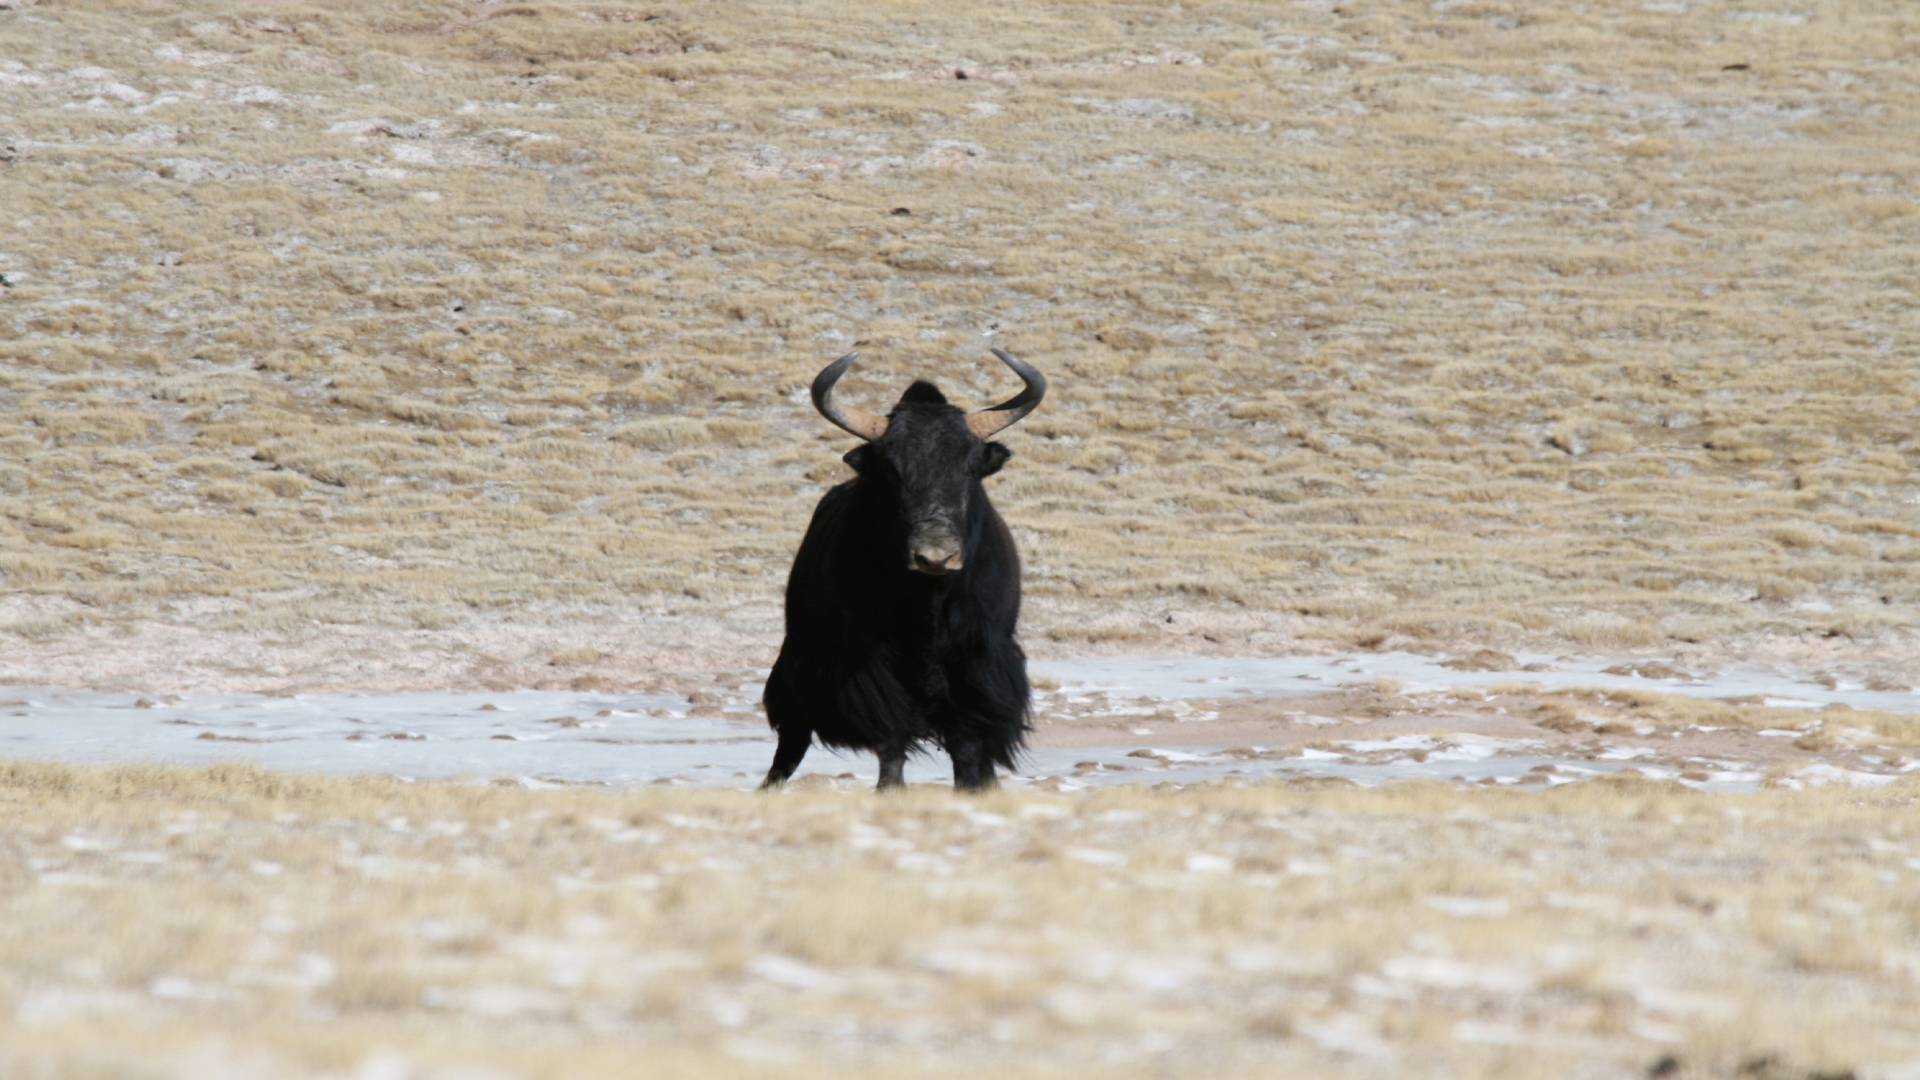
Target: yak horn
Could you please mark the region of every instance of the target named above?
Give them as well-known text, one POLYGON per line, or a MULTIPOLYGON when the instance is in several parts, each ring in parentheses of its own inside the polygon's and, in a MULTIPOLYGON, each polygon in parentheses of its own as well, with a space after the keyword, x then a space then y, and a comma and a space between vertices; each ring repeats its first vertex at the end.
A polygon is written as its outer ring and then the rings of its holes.
POLYGON ((1018 395, 1001 404, 967 414, 966 423, 970 430, 980 438, 988 438, 1022 419, 1040 404, 1047 390, 1047 380, 1041 372, 1005 351, 995 348, 992 352, 1023 379, 1025 387, 1018 395))
POLYGON ((866 441, 876 440, 886 432, 889 423, 888 418, 836 402, 833 396, 834 385, 860 354, 856 351, 845 355, 823 369, 812 383, 811 393, 816 409, 829 421, 866 441))

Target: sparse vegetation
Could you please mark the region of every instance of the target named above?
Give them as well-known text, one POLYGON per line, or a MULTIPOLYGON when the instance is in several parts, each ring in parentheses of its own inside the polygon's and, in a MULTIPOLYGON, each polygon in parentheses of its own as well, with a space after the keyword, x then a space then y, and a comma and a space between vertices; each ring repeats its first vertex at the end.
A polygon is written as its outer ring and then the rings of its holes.
MULTIPOLYGON (((846 389, 875 403, 929 371, 966 405, 1005 397, 998 344, 1056 376, 993 494, 1020 534, 1035 651, 1344 648, 1458 651, 1467 670, 1512 670, 1520 650, 1699 651, 1770 638, 1873 650, 1861 676, 1909 688, 1920 607, 1920 376, 1912 253, 1920 234, 1920 17, 1902 0, 1252 3, 691 4, 10 0, 0 18, 0 678, 153 687, 617 685, 753 667, 771 657, 785 564, 845 441, 811 413, 804 388, 824 361, 858 344, 868 358, 846 389)), ((0 763, 0 1074, 34 1076, 421 1076, 1087 1074, 1819 1077, 1913 1075, 1920 953, 1912 783, 1709 798, 1650 781, 1589 781, 1528 793, 1414 785, 1367 793, 1313 785, 1043 796, 850 798, 816 775, 786 794, 544 791, 205 769, 0 763)), ((1479 705, 1568 739, 1788 722, 1765 705, 1511 686, 1479 705)), ((1798 712, 1786 744, 1837 759, 1915 742, 1912 717, 1798 712)), ((1387 681, 1353 693, 1354 715, 1426 707, 1387 681)))
POLYGON ((892 798, 814 788, 790 793, 524 791, 500 786, 284 775, 238 766, 89 768, 0 762, 0 1070, 12 1075, 196 1076, 225 1063, 256 1077, 370 1074, 527 1076, 760 1075, 767 1060, 855 1075, 991 1068, 1018 1076, 1082 1075, 1089 1060, 1125 1074, 1316 1075, 1637 1075, 1670 1055, 1692 1076, 1727 1076, 1767 1056, 1787 1075, 1894 1075, 1909 1062, 1919 947, 1911 901, 1920 833, 1912 787, 1705 797, 1666 783, 1595 781, 1532 794, 1413 784, 1374 792, 1280 785, 1164 792, 1122 787, 1074 798, 1004 794, 971 801, 920 788, 892 798))
POLYGON ((1920 618, 1920 535, 1911 249, 1920 236, 1915 29, 1906 4, 1497 4, 980 6, 906 14, 885 5, 507 6, 423 2, 276 6, 160 0, 147 4, 13 4, 0 13, 0 448, 0 624, 27 642, 142 621, 287 635, 341 625, 439 629, 621 617, 717 617, 770 637, 781 569, 842 441, 804 406, 804 384, 824 360, 860 341, 869 358, 848 389, 880 399, 929 369, 964 401, 1004 391, 985 345, 1009 346, 1057 374, 1047 408, 1012 438, 1021 457, 995 486, 1029 558, 1034 639, 1081 644, 1090 612, 1107 640, 1152 649, 1167 605, 1222 615, 1220 641, 1555 642, 1601 650, 1774 632, 1902 642, 1920 618))

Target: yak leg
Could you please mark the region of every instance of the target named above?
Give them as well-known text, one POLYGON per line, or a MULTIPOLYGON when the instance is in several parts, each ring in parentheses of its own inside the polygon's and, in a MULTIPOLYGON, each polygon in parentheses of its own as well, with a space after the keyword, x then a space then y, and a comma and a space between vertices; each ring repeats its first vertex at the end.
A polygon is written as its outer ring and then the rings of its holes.
POLYGON ((778 742, 773 762, 760 790, 776 789, 782 786, 792 775, 809 749, 812 738, 812 731, 795 723, 779 732, 778 742))
POLYGON ((879 762, 879 778, 876 790, 882 792, 903 789, 905 785, 903 771, 907 754, 904 748, 889 747, 878 750, 879 762))
POLYGON ((949 754, 953 762, 955 790, 961 792, 978 792, 998 789, 999 785, 991 758, 987 754, 984 742, 978 735, 970 732, 956 732, 947 739, 949 754))

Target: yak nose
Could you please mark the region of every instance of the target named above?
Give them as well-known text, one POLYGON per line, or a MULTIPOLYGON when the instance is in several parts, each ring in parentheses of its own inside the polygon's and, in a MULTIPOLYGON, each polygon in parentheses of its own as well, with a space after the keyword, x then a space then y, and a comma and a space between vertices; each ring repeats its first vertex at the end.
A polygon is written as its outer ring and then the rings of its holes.
POLYGON ((963 563, 960 545, 955 539, 932 539, 912 544, 910 570, 934 576, 941 576, 960 569, 963 563))

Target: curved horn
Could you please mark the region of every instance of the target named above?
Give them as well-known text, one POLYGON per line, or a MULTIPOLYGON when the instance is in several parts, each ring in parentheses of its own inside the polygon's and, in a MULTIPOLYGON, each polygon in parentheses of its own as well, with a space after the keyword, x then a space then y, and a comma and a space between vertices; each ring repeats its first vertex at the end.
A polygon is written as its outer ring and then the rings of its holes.
POLYGON ((969 429, 980 438, 988 438, 1022 419, 1040 404, 1047 390, 1047 379, 1037 369, 1002 350, 995 348, 992 352, 1023 379, 1026 387, 1018 395, 999 405, 969 413, 966 418, 969 429))
POLYGON ((866 441, 872 441, 881 437, 888 428, 888 418, 835 402, 833 395, 834 385, 860 354, 856 351, 848 353, 822 370, 812 384, 811 393, 816 409, 831 422, 866 441))

